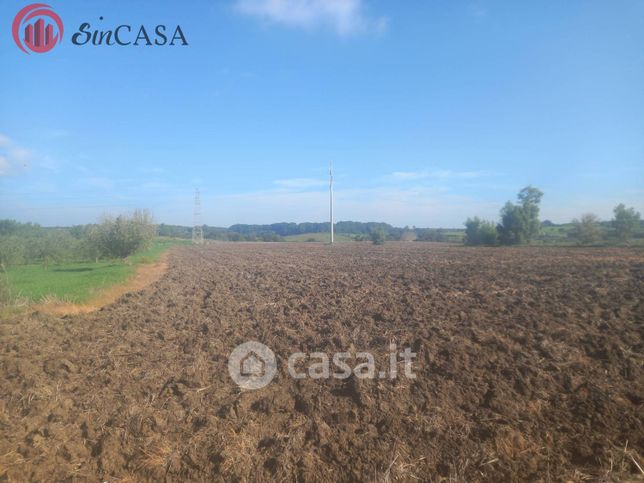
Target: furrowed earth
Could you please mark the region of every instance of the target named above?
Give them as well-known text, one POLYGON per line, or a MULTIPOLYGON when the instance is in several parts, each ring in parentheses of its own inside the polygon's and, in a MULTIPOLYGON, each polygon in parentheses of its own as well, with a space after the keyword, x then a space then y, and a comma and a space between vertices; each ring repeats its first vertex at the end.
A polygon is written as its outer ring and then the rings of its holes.
POLYGON ((93 313, 63 316, 31 313, 0 322, 0 481, 161 481, 356 481, 579 481, 583 480, 630 481, 640 479, 644 453, 644 373, 643 369, 644 251, 624 248, 469 248, 418 243, 361 244, 218 244, 173 249, 166 274, 157 282, 93 313), (400 374, 394 379, 293 379, 287 371, 287 359, 292 352, 373 352, 378 369, 387 366, 389 343, 418 353, 412 364, 415 380, 400 374), (253 340, 267 345, 277 354, 277 376, 263 389, 241 391, 228 374, 227 357, 238 344, 253 340))

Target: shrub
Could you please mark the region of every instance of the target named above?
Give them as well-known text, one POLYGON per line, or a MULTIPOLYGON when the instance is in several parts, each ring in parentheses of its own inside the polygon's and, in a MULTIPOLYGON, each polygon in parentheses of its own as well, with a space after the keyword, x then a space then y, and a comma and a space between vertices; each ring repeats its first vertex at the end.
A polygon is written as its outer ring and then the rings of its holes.
POLYGON ((493 223, 488 221, 482 220, 477 217, 472 218, 468 218, 465 224, 466 227, 465 244, 470 246, 481 245, 496 245, 498 241, 497 229, 493 223))
POLYGON ((373 244, 376 245, 381 245, 385 243, 386 239, 386 234, 383 228, 381 227, 377 227, 370 231, 370 238, 373 244))
POLYGON ((597 216, 591 213, 589 213, 581 216, 579 220, 575 218, 572 222, 572 226, 570 234, 572 238, 576 240, 578 244, 584 244, 584 245, 596 243, 600 238, 601 234, 599 224, 599 220, 597 216))
POLYGON ((137 210, 130 216, 122 215, 115 218, 107 217, 98 225, 89 230, 85 247, 86 251, 102 258, 124 258, 150 246, 156 233, 156 228, 148 212, 137 210))

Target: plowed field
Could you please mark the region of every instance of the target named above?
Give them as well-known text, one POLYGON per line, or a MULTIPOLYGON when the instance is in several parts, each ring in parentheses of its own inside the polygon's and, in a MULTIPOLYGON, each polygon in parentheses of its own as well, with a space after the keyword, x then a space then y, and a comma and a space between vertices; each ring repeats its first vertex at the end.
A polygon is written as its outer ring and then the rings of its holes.
POLYGON ((169 259, 169 269, 161 280, 94 313, 60 317, 35 312, 0 322, 0 481, 74 480, 265 481, 494 481, 637 480, 644 457, 644 252, 632 249, 505 248, 475 249, 418 243, 360 244, 223 244, 175 249, 169 259), (412 364, 416 378, 293 379, 285 364, 291 353, 368 351, 384 361, 390 342, 418 353, 412 364), (241 391, 228 374, 227 358, 236 345, 252 340, 268 345, 277 356, 278 374, 267 387, 241 391))

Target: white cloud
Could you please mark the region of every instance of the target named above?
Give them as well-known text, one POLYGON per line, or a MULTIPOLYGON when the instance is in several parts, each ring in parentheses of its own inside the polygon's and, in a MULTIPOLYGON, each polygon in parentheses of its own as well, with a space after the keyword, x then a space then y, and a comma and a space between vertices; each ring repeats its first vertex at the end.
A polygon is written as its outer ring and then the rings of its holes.
POLYGON ((238 11, 244 14, 257 17, 263 20, 296 28, 310 29, 323 28, 330 28, 340 35, 349 35, 368 32, 380 32, 385 30, 387 26, 387 17, 372 18, 366 14, 363 0, 236 0, 235 7, 238 11))
POLYGON ((31 159, 31 151, 27 149, 20 147, 16 146, 9 150, 11 156, 13 160, 26 167, 27 161, 31 159))
POLYGON ((0 176, 7 176, 16 170, 16 168, 26 168, 29 160, 31 159, 32 155, 31 151, 16 144, 12 139, 5 135, 0 134, 0 176))

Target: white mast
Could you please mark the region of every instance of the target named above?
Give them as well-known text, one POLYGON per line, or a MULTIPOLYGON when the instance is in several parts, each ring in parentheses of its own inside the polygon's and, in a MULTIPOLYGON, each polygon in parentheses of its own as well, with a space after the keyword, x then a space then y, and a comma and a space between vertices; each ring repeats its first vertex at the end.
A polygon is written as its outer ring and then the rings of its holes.
POLYGON ((203 229, 203 225, 201 219, 201 206, 199 189, 197 188, 195 191, 194 218, 193 222, 192 241, 195 244, 204 244, 203 229))
POLYGON ((330 178, 330 231, 330 243, 333 244, 334 242, 334 219, 333 196, 333 167, 331 162, 330 164, 330 168, 329 172, 330 178))

